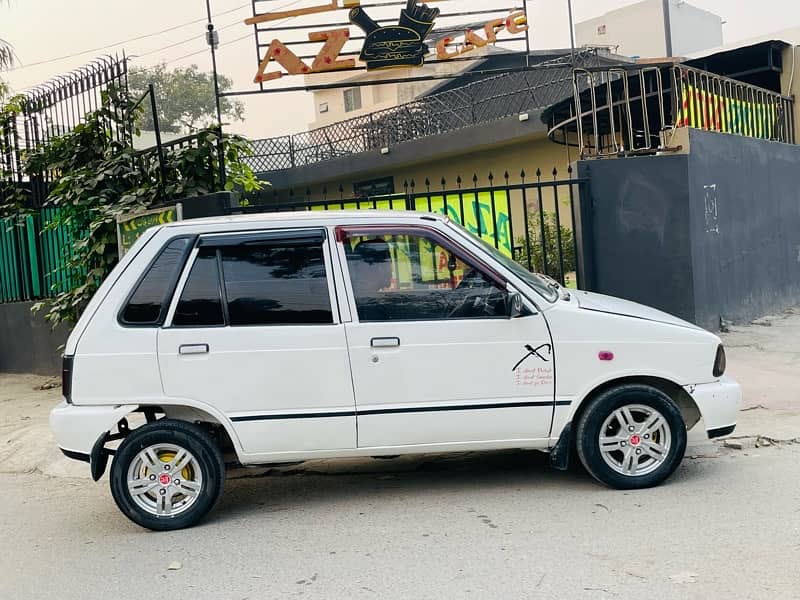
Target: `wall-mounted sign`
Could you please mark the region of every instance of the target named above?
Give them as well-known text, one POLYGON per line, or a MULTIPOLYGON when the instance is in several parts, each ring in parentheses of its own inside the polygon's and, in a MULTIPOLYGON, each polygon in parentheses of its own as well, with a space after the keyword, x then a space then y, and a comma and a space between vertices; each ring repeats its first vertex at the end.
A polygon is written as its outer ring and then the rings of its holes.
MULTIPOLYGON (((360 0, 331 0, 330 4, 289 10, 261 13, 245 20, 245 24, 256 26, 257 35, 270 31, 297 30, 300 26, 283 27, 277 26, 272 29, 259 29, 259 24, 334 11, 349 9, 349 21, 366 33, 358 57, 369 71, 400 67, 422 67, 431 51, 426 40, 435 27, 437 18, 459 16, 459 13, 445 15, 439 8, 432 8, 418 0, 409 0, 394 23, 380 24, 388 19, 374 19, 370 14, 378 7, 389 7, 403 3, 393 2, 361 6, 360 0)), ((334 25, 309 24, 309 28, 323 28, 307 33, 308 41, 283 41, 279 38, 271 39, 253 81, 259 84, 289 75, 303 75, 357 69, 356 53, 351 50, 345 51, 346 44, 356 41, 349 28, 328 29, 334 25), (300 56, 289 47, 320 42, 320 48, 315 56, 300 56), (283 70, 266 71, 273 62, 278 64, 283 70)), ((491 18, 480 27, 466 28, 463 32, 438 39, 435 49, 435 60, 440 61, 452 60, 478 48, 497 43, 499 33, 505 31, 512 35, 526 33, 529 29, 525 10, 515 10, 503 18, 491 18)), ((465 13, 470 15, 498 13, 490 9, 465 13)), ((427 0, 429 4, 449 0, 427 0)))
POLYGON ((182 204, 178 203, 177 205, 142 212, 130 213, 117 218, 117 231, 119 256, 121 259, 146 230, 152 227, 182 220, 182 204))

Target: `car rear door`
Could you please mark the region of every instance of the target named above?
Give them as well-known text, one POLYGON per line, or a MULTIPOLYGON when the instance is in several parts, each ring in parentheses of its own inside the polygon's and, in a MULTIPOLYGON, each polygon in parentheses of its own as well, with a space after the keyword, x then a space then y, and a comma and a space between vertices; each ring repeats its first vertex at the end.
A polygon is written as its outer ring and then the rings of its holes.
POLYGON ((354 403, 344 326, 340 321, 332 277, 330 247, 324 229, 318 228, 201 236, 184 273, 164 328, 158 334, 158 358, 166 396, 184 398, 219 408, 232 422, 246 454, 268 455, 355 448, 356 442, 354 403))
POLYGON ((529 306, 520 318, 508 319, 506 283, 489 267, 430 227, 346 227, 338 230, 340 261, 344 268, 352 320, 346 324, 357 410, 359 447, 459 444, 463 443, 514 444, 549 438, 554 406, 555 367, 550 333, 543 315, 529 306))

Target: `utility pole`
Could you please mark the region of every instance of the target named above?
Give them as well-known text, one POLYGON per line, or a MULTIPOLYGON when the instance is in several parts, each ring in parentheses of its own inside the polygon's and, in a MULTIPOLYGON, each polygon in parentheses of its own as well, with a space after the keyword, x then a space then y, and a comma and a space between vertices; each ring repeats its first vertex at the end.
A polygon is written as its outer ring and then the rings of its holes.
POLYGON ((570 29, 571 49, 571 63, 573 70, 575 67, 575 41, 574 20, 573 13, 572 0, 568 0, 569 24, 570 29))
POLYGON ((206 39, 211 51, 212 65, 214 84, 214 89, 217 118, 218 146, 218 157, 219 167, 220 189, 224 189, 226 181, 226 172, 224 158, 221 105, 218 73, 217 70, 216 51, 219 45, 219 37, 212 21, 211 0, 206 0, 207 14, 208 21, 207 28, 206 39))
POLYGON ((664 27, 665 31, 666 49, 667 57, 673 57, 672 32, 671 24, 670 5, 670 0, 663 0, 664 27))

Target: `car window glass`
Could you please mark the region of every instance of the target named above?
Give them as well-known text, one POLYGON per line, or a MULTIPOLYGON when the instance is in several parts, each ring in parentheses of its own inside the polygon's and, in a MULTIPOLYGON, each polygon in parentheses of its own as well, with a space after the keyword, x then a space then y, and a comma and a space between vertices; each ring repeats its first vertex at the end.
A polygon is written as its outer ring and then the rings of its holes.
POLYGON ((186 251, 191 242, 191 238, 178 238, 170 242, 162 251, 141 280, 124 309, 121 320, 126 324, 135 325, 156 325, 162 323, 165 310, 184 262, 186 251))
POLYGON ((308 244, 273 241, 268 243, 225 247, 220 249, 230 322, 234 326, 312 324, 333 324, 333 319, 322 244, 308 244))
POLYGON ((374 237, 357 237, 346 240, 346 253, 359 320, 363 322, 413 320, 479 319, 506 317, 507 293, 499 288, 485 275, 458 256, 425 236, 403 234, 374 237))
POLYGON ((224 324, 218 264, 216 250, 212 248, 201 248, 194 263, 180 298, 173 320, 173 325, 184 327, 219 326, 224 324))

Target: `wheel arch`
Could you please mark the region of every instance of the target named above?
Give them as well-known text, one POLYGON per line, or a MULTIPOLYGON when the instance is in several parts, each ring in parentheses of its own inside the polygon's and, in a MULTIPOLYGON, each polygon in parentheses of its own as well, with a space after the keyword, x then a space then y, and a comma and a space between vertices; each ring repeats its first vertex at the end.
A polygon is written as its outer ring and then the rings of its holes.
POLYGON ((179 400, 172 399, 164 402, 143 403, 128 407, 128 411, 120 412, 116 421, 112 423, 100 433, 89 455, 92 478, 97 482, 105 472, 109 456, 113 456, 115 452, 106 447, 108 443, 125 438, 135 428, 129 429, 127 417, 136 413, 141 413, 145 415, 148 423, 156 421, 158 414, 163 414, 164 418, 184 422, 206 424, 216 428, 220 435, 215 440, 222 452, 229 447, 233 449, 238 459, 242 454, 242 447, 231 422, 221 414, 209 408, 199 406, 192 402, 183 403, 179 400))
POLYGON ((678 407, 688 430, 692 429, 701 419, 701 413, 694 399, 683 387, 671 380, 655 376, 627 376, 609 380, 595 387, 580 400, 570 420, 573 424, 577 424, 583 413, 595 398, 611 389, 625 385, 637 384, 650 386, 662 392, 672 399, 678 407))
POLYGON ((699 408, 692 396, 681 386, 673 381, 660 376, 632 375, 610 379, 595 386, 578 401, 571 416, 567 421, 556 444, 551 451, 551 463, 553 467, 563 470, 568 468, 571 456, 576 452, 575 443, 575 432, 577 425, 583 414, 595 398, 609 390, 626 385, 636 384, 650 386, 662 392, 675 402, 686 425, 687 430, 691 430, 700 420, 702 416, 699 408))

